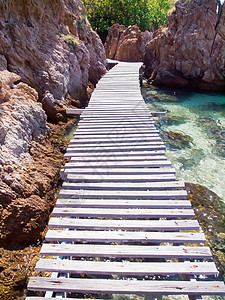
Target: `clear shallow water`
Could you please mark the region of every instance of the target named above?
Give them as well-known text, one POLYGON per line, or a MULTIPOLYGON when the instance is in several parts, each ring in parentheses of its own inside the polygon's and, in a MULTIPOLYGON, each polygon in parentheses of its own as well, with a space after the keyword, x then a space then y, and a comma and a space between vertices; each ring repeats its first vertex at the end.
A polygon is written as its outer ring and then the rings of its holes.
POLYGON ((162 136, 167 146, 167 156, 172 163, 176 170, 178 179, 182 179, 187 182, 194 182, 205 186, 213 191, 225 201, 225 107, 225 94, 218 94, 214 93, 208 94, 200 93, 196 93, 186 90, 165 89, 152 87, 142 89, 145 100, 151 110, 158 111, 167 111, 167 117, 159 120, 158 125, 161 130, 165 132, 162 136), (167 132, 179 133, 179 135, 173 134, 169 139, 167 132))

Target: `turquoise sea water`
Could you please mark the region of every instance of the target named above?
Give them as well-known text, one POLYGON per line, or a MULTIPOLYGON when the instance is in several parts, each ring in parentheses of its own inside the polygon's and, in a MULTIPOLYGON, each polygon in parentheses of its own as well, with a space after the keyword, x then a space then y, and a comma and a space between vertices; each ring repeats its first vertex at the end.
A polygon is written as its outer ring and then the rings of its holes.
POLYGON ((214 192, 225 201, 225 94, 193 92, 189 90, 181 89, 169 89, 153 87, 143 87, 142 92, 146 102, 151 110, 158 111, 167 111, 167 117, 160 119, 157 123, 162 133, 162 137, 167 146, 167 156, 175 168, 177 173, 177 178, 189 182, 197 183, 205 186, 214 192))

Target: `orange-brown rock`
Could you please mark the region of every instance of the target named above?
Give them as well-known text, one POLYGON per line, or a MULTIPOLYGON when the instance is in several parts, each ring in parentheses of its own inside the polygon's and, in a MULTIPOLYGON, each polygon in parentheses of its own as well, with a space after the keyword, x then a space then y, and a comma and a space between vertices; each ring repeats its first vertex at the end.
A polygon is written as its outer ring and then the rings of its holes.
MULTIPOLYGON (((82 99, 84 105, 87 98, 86 91, 88 80, 95 84, 106 71, 106 58, 104 48, 98 35, 93 31, 86 17, 86 11, 81 1, 75 0, 38 1, 22 0, 16 1, 0 1, 0 70, 6 69, 19 75, 21 79, 32 87, 36 89, 39 95, 39 101, 43 98, 46 93, 51 94, 53 101, 53 107, 59 103, 64 103, 68 94, 75 99, 82 99)), ((47 113, 51 121, 56 122, 62 119, 60 115, 59 120, 54 120, 53 116, 57 115, 57 108, 55 113, 49 111, 49 106, 47 106, 47 113)))
POLYGON ((54 202, 54 195, 60 175, 61 164, 63 160, 63 156, 59 148, 56 141, 51 140, 49 130, 46 123, 46 116, 41 104, 37 102, 38 98, 38 93, 28 85, 22 82, 20 76, 14 73, 5 70, 0 72, 0 102, 1 106, 0 117, 0 214, 0 247, 14 248, 21 247, 35 243, 41 238, 41 233, 46 225, 51 208, 54 202))
POLYGON ((138 61, 142 61, 143 55, 143 50, 147 42, 151 37, 151 33, 146 31, 147 32, 142 33, 138 27, 138 26, 134 25, 127 28, 124 25, 114 24, 110 29, 104 45, 106 52, 106 56, 111 59, 116 59, 114 60, 133 62, 138 61))
POLYGON ((149 41, 145 49, 144 61, 146 68, 145 74, 151 83, 160 85, 189 87, 205 89, 224 89, 225 85, 224 77, 225 73, 224 62, 225 58, 224 45, 224 39, 218 35, 217 36, 212 50, 213 41, 215 34, 215 27, 217 19, 217 12, 216 14, 217 5, 215 0, 210 0, 200 1, 202 0, 190 1, 181 0, 175 3, 175 10, 169 18, 168 24, 155 32, 152 40, 149 41), (210 57, 211 49, 212 53, 210 57))

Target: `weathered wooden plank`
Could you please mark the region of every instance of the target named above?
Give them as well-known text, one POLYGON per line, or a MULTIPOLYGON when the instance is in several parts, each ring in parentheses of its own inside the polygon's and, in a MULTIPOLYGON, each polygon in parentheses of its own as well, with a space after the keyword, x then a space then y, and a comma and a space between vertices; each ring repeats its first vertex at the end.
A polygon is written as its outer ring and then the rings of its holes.
POLYGON ((154 200, 181 199, 185 199, 187 198, 187 194, 186 190, 182 190, 154 191, 134 191, 127 191, 121 190, 117 191, 111 190, 113 191, 101 190, 76 190, 62 189, 59 194, 60 199, 61 198, 72 198, 76 199, 78 198, 97 199, 97 198, 104 199, 109 199, 113 198, 118 199, 145 199, 154 200))
POLYGON ((54 230, 48 230, 45 239, 46 241, 73 242, 82 242, 105 243, 120 242, 127 243, 135 242, 150 243, 170 243, 174 244, 193 243, 205 243, 205 237, 203 233, 199 233, 193 232, 189 233, 185 232, 180 232, 176 233, 172 232, 135 232, 113 231, 82 231, 84 230, 76 231, 54 230))
POLYGON ((139 144, 143 145, 155 142, 160 142, 163 140, 158 136, 153 137, 143 138, 137 138, 131 139, 119 138, 113 139, 108 137, 108 139, 102 139, 102 142, 99 138, 98 140, 96 139, 83 140, 71 139, 70 144, 71 145, 85 146, 89 147, 97 145, 107 145, 111 146, 116 144, 118 146, 122 145, 120 144, 124 144, 128 145, 129 142, 131 149, 134 144, 139 144))
POLYGON ((105 257, 144 258, 163 258, 167 259, 171 258, 192 259, 211 259, 212 257, 209 247, 199 247, 177 246, 148 246, 118 245, 114 245, 78 244, 43 244, 40 254, 48 256, 64 256, 87 257, 105 257))
POLYGON ((118 136, 118 137, 122 135, 124 136, 129 135, 139 135, 141 134, 146 135, 150 133, 159 133, 159 130, 154 127, 150 130, 139 130, 135 128, 131 129, 127 129, 125 128, 121 130, 120 128, 118 129, 109 130, 107 129, 102 128, 102 129, 91 130, 81 129, 77 128, 76 132, 73 134, 85 136, 86 135, 107 135, 112 136, 110 135, 118 136))
POLYGON ((164 150, 167 148, 166 147, 163 143, 159 142, 154 142, 154 144, 147 145, 141 146, 143 145, 134 145, 131 147, 125 144, 126 145, 119 145, 119 147, 111 146, 94 146, 87 149, 87 147, 81 147, 70 145, 67 150, 68 152, 71 148, 74 152, 85 152, 85 153, 89 151, 90 152, 98 152, 102 153, 107 152, 119 152, 132 150, 135 151, 139 151, 164 150))
POLYGON ((86 161, 82 162, 73 161, 73 162, 66 163, 64 167, 65 169, 72 168, 87 168, 94 167, 99 168, 97 167, 106 168, 136 168, 141 167, 145 168, 164 167, 170 167, 171 163, 169 161, 165 160, 151 161, 152 160, 146 161, 107 161, 103 160, 105 161, 98 161, 90 162, 86 161))
POLYGON ((150 161, 167 161, 167 157, 165 155, 147 156, 149 157, 144 156, 140 157, 142 156, 119 156, 117 157, 116 155, 112 156, 102 156, 92 155, 94 156, 90 156, 84 157, 78 156, 76 157, 72 156, 70 162, 104 162, 127 161, 150 161))
POLYGON ((100 126, 100 125, 105 127, 106 126, 112 126, 116 127, 118 124, 127 126, 132 124, 133 126, 140 125, 153 125, 155 124, 151 117, 145 117, 143 116, 139 118, 139 115, 137 121, 137 116, 130 117, 120 116, 121 117, 105 114, 107 115, 103 115, 96 119, 94 118, 93 117, 92 121, 90 117, 84 118, 79 122, 79 126, 81 125, 90 126, 95 125, 100 126), (135 121, 134 121, 131 119, 135 119, 135 121))
POLYGON ((28 290, 39 291, 49 291, 61 292, 63 291, 81 293, 112 294, 144 294, 177 295, 181 295, 185 294, 192 295, 225 295, 225 286, 223 282, 213 281, 198 282, 192 281, 167 281, 163 280, 159 281, 153 280, 123 280, 91 279, 77 279, 65 278, 53 279, 45 277, 40 278, 36 277, 31 277, 28 286, 28 290))
POLYGON ((162 140, 159 136, 155 136, 155 137, 142 138, 138 138, 132 139, 127 140, 123 138, 111 139, 111 138, 100 140, 95 140, 91 139, 87 140, 81 140, 71 139, 70 142, 70 146, 75 145, 73 146, 92 147, 97 145, 106 146, 113 146, 115 145, 119 147, 121 145, 126 145, 130 144, 131 149, 133 146, 134 145, 147 145, 155 143, 162 142, 162 140))
POLYGON ((135 149, 138 147, 144 147, 153 146, 164 145, 161 139, 159 138, 157 138, 155 142, 155 140, 149 141, 143 142, 145 141, 140 142, 138 141, 130 142, 116 141, 114 142, 110 141, 107 143, 106 141, 105 143, 103 142, 98 144, 94 143, 85 145, 81 144, 76 144, 76 141, 71 141, 69 148, 74 148, 78 149, 83 148, 89 149, 94 148, 98 146, 102 148, 118 147, 125 148, 123 147, 128 148, 130 145, 130 149, 135 149))
POLYGON ((191 230, 199 230, 200 228, 198 222, 195 220, 124 220, 126 219, 120 220, 96 219, 81 219, 73 218, 55 217, 51 217, 48 226, 54 228, 63 228, 76 229, 80 229, 87 230, 85 229, 98 230, 127 230, 131 231, 135 230, 156 231, 170 231, 191 230))
POLYGON ((183 181, 173 181, 171 182, 157 182, 139 183, 129 183, 119 182, 115 184, 116 183, 110 182, 92 182, 94 183, 86 182, 78 183, 68 182, 64 182, 62 186, 65 189, 77 190, 84 189, 89 189, 93 190, 97 189, 104 190, 127 190, 125 191, 132 190, 144 190, 153 191, 164 190, 162 191, 180 189, 185 189, 185 185, 183 181))
POLYGON ((137 218, 141 219, 146 218, 169 218, 167 219, 176 218, 191 218, 195 217, 193 209, 136 209, 132 208, 128 209, 108 208, 63 208, 55 207, 52 212, 52 216, 77 217, 92 217, 97 218, 95 217, 110 218, 122 218, 126 219, 133 218, 137 218))
MULTIPOLYGON (((113 152, 107 152, 101 155, 102 158, 109 157, 107 158, 112 158, 114 157, 115 159, 121 157, 134 157, 139 159, 139 160, 148 156, 149 158, 152 156, 157 155, 163 156, 165 155, 165 151, 163 150, 151 150, 149 151, 131 151, 113 152)), ((73 153, 73 150, 70 150, 69 152, 65 154, 65 157, 78 158, 84 157, 84 155, 81 153, 73 153)), ((99 153, 89 153, 91 152, 87 153, 86 152, 85 157, 90 158, 95 157, 99 157, 99 153)))
POLYGON ((84 111, 84 109, 75 109, 67 108, 66 110, 66 114, 69 115, 81 115, 84 111))
POLYGON ((118 119, 122 119, 123 121, 130 120, 131 120, 135 122, 140 121, 142 118, 152 123, 154 122, 152 118, 151 113, 149 110, 145 109, 139 110, 135 110, 133 107, 132 109, 120 110, 122 109, 115 111, 117 110, 112 109, 105 111, 98 110, 97 113, 95 109, 95 118, 92 111, 93 110, 87 109, 85 112, 82 116, 82 120, 94 120, 105 119, 114 119, 114 120, 118 119), (125 117, 124 118, 124 119, 121 118, 125 117))
POLYGON ((144 134, 140 132, 138 133, 129 133, 125 134, 121 133, 114 133, 92 134, 87 135, 77 134, 76 131, 73 135, 75 139, 80 141, 85 140, 83 141, 91 139, 92 140, 97 140, 102 141, 110 139, 115 140, 121 139, 124 140, 130 140, 137 139, 137 140, 141 139, 146 140, 144 139, 149 138, 159 136, 158 133, 153 131, 152 133, 146 133, 144 134))
POLYGON ((78 131, 75 131, 73 135, 75 136, 73 137, 82 140, 80 139, 85 139, 90 138, 94 139, 95 138, 100 139, 102 136, 103 140, 105 138, 110 138, 114 139, 119 138, 128 138, 126 139, 138 138, 142 137, 145 138, 145 137, 157 135, 160 132, 157 130, 152 130, 149 132, 120 132, 111 132, 105 133, 107 132, 89 133, 82 133, 78 131))
POLYGON ((189 200, 135 200, 108 199, 108 200, 105 199, 102 201, 98 199, 86 199, 81 201, 80 199, 58 199, 56 203, 56 207, 77 207, 92 208, 90 207, 97 208, 151 208, 172 209, 177 208, 175 209, 191 208, 191 204, 189 200))
POLYGON ((63 259, 65 260, 47 259, 40 259, 37 263, 35 269, 36 271, 47 272, 57 272, 62 273, 81 274, 114 275, 144 276, 159 275, 178 275, 182 274, 189 275, 212 275, 216 276, 219 273, 215 266, 214 262, 156 262, 115 262, 93 261, 75 260, 71 260, 63 259))
POLYGON ((121 128, 116 127, 112 129, 113 128, 98 128, 92 129, 94 128, 83 129, 78 127, 76 131, 76 133, 82 132, 83 133, 87 132, 90 134, 94 131, 95 134, 99 134, 99 132, 102 132, 103 134, 108 133, 113 133, 115 134, 120 133, 129 134, 138 133, 142 132, 143 134, 153 132, 158 132, 158 130, 153 126, 150 128, 141 128, 141 129, 135 126, 133 127, 128 128, 124 127, 119 127, 121 128))
POLYGON ((123 182, 146 182, 144 183, 153 182, 154 182, 175 181, 176 177, 175 176, 170 174, 156 175, 144 175, 140 176, 134 175, 114 175, 88 174, 85 175, 81 174, 71 174, 67 173, 67 175, 66 180, 72 182, 123 182))
POLYGON ((92 136, 93 135, 84 136, 76 135, 76 133, 74 133, 74 140, 75 138, 76 142, 83 143, 92 143, 92 141, 97 142, 104 142, 109 140, 112 141, 128 141, 126 142, 133 141, 146 141, 146 140, 154 138, 159 137, 158 133, 151 133, 147 135, 140 135, 142 134, 132 135, 133 134, 125 135, 122 134, 118 135, 110 135, 104 134, 106 135, 98 135, 96 134, 92 136))
POLYGON ((64 169, 63 172, 71 174, 81 174, 79 175, 86 174, 91 174, 96 175, 94 174, 111 175, 134 175, 138 176, 143 175, 152 175, 157 174, 155 175, 166 174, 175 174, 175 169, 173 168, 123 168, 106 168, 98 167, 100 168, 93 167, 95 168, 89 167, 91 168, 84 168, 80 169, 78 168, 64 169))
POLYGON ((104 125, 98 124, 100 125, 96 124, 91 125, 85 124, 79 124, 79 129, 95 129, 104 127, 104 129, 123 129, 137 129, 141 130, 146 129, 151 129, 155 128, 153 123, 145 124, 140 124, 136 123, 136 124, 132 122, 127 123, 129 124, 121 123, 114 125, 115 124, 110 125, 107 125, 107 124, 103 126, 104 125))

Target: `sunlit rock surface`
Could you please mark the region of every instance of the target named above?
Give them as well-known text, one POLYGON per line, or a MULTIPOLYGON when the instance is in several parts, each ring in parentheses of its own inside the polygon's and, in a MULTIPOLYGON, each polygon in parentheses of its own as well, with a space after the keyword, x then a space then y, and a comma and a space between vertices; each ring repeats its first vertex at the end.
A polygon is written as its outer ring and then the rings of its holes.
MULTIPOLYGON (((223 34, 217 34, 214 44, 213 43, 215 35, 215 27, 217 20, 217 16, 216 12, 217 6, 216 1, 212 0, 200 1, 202 0, 192 1, 179 0, 175 5, 175 11, 171 14, 167 25, 154 32, 153 37, 148 43, 145 50, 144 62, 146 66, 145 74, 151 83, 161 85, 200 88, 202 89, 221 90, 225 88, 225 80, 224 82, 225 69, 224 65, 225 59, 225 53, 224 48, 225 42, 223 34)), ((224 32, 224 25, 219 27, 220 32, 224 32)), ((224 22, 224 7, 223 9, 222 22, 224 22)))
POLYGON ((84 105, 87 99, 86 91, 88 80, 95 84, 106 71, 106 58, 104 49, 100 39, 97 34, 93 31, 86 17, 86 11, 80 0, 33 1, 25 0, 26 1, 0 1, 0 69, 4 68, 21 76, 22 81, 36 89, 39 94, 40 101, 47 93, 52 95, 52 104, 46 107, 46 112, 50 117, 50 122, 58 122, 57 117, 53 118, 51 112, 51 107, 63 103, 68 95, 75 99, 80 98, 84 105))

